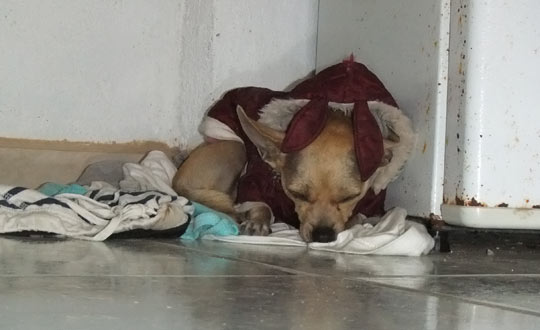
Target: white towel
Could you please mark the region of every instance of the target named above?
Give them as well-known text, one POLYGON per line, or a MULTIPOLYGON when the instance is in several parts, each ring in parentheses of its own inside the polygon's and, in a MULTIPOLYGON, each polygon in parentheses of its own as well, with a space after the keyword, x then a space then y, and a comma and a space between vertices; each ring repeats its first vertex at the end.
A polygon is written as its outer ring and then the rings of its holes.
POLYGON ((272 234, 266 237, 241 235, 237 236, 226 236, 222 237, 209 235, 205 236, 204 239, 246 244, 301 246, 306 246, 310 249, 354 254, 392 255, 401 256, 420 256, 428 253, 434 248, 434 241, 424 226, 406 219, 406 211, 402 208, 394 208, 386 213, 375 226, 369 224, 357 225, 338 234, 336 241, 327 243, 304 243, 297 230, 283 223, 276 223, 272 225, 272 234))

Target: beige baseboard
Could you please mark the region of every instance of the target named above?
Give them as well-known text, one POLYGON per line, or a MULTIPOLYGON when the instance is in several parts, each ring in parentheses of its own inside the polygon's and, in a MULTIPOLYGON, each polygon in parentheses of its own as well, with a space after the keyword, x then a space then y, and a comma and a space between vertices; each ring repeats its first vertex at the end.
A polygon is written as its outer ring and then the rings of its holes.
POLYGON ((160 142, 144 141, 138 141, 127 143, 96 143, 61 141, 49 141, 22 139, 0 138, 0 184, 19 186, 34 188, 45 182, 66 183, 74 182, 89 164, 104 160, 119 160, 127 162, 138 162, 148 152, 154 150, 160 150, 166 153, 171 158, 178 154, 179 150, 160 142))
POLYGON ((178 152, 179 148, 170 146, 163 142, 149 141, 135 141, 123 143, 118 143, 114 142, 108 143, 84 142, 60 140, 48 140, 26 139, 10 138, 0 137, 0 148, 13 148, 20 149, 43 150, 65 151, 76 152, 89 152, 112 153, 146 153, 153 150, 160 150, 171 156, 178 152))

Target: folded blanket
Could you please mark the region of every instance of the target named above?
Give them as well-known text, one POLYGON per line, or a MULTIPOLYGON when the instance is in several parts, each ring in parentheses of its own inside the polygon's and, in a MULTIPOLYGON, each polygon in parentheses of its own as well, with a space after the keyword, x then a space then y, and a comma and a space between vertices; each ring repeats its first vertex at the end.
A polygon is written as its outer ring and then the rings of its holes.
POLYGON ((164 233, 168 235, 178 237, 185 231, 193 211, 193 206, 184 197, 172 196, 155 191, 135 192, 128 192, 105 186, 101 189, 91 190, 85 195, 66 193, 57 195, 53 198, 34 190, 25 188, 0 185, 0 233, 22 233, 31 232, 48 233, 77 238, 99 241, 104 240, 114 234, 142 231, 149 231, 155 234, 164 233))

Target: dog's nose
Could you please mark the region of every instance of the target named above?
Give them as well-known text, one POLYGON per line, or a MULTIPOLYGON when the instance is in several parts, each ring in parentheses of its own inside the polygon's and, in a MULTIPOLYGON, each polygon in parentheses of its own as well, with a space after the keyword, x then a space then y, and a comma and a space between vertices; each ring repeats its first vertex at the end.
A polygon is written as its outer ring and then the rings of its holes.
POLYGON ((314 242, 320 242, 325 243, 334 241, 336 238, 336 234, 333 228, 324 226, 325 227, 318 227, 314 228, 312 234, 312 238, 314 242))

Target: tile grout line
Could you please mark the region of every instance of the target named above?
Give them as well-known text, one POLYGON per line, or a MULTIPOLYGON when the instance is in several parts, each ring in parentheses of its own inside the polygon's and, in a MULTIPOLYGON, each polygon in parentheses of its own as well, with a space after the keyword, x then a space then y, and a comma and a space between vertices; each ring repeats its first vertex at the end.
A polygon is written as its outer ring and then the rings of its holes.
MULTIPOLYGON (((363 276, 357 276, 351 277, 346 275, 340 277, 348 279, 357 279, 361 280, 378 279, 384 279, 403 278, 412 279, 419 278, 417 279, 426 278, 449 278, 454 277, 458 278, 477 277, 540 277, 540 274, 510 273, 508 274, 437 274, 415 275, 385 275, 363 276)), ((179 248, 194 252, 199 253, 218 258, 228 259, 238 261, 251 263, 279 270, 296 275, 319 277, 333 277, 330 275, 326 275, 316 274, 304 271, 301 271, 285 267, 247 259, 231 256, 227 256, 184 246, 178 246, 179 248)))
POLYGON ((38 274, 28 275, 6 274, 0 274, 0 279, 5 278, 59 278, 63 277, 84 278, 93 278, 97 277, 110 278, 123 278, 121 277, 130 278, 290 278, 292 275, 282 275, 278 274, 274 275, 208 275, 172 275, 150 274, 90 274, 86 275, 68 274, 38 274))
POLYGON ((376 286, 408 292, 418 294, 425 295, 429 295, 437 297, 449 298, 477 305, 480 305, 492 308, 500 309, 535 316, 540 316, 540 312, 527 309, 522 309, 520 308, 499 303, 495 303, 467 298, 454 295, 437 292, 433 292, 425 291, 420 289, 416 289, 398 286, 393 284, 384 283, 361 279, 355 278, 347 278, 347 280, 354 281, 362 282, 372 284, 376 286))
POLYGON ((354 278, 365 280, 374 279, 396 279, 400 278, 411 279, 422 279, 445 278, 471 278, 478 277, 487 278, 494 277, 492 278, 503 277, 527 277, 531 278, 540 277, 540 274, 513 273, 506 274, 437 274, 415 275, 385 275, 363 276, 359 276, 354 278))
POLYGON ((207 255, 208 256, 224 259, 249 263, 258 265, 277 270, 293 275, 297 275, 315 277, 327 277, 319 274, 314 274, 307 272, 300 271, 285 267, 270 264, 237 257, 229 256, 225 256, 205 251, 198 250, 193 248, 191 248, 184 246, 180 246, 181 248, 189 251, 207 255))
MULTIPOLYGON (((403 287, 369 280, 369 277, 359 277, 341 276, 340 278, 336 278, 330 275, 319 274, 315 274, 307 272, 299 271, 288 268, 250 260, 234 257, 230 257, 186 247, 187 246, 181 246, 181 248, 194 252, 200 253, 215 257, 255 264, 275 269, 281 270, 288 273, 305 276, 319 278, 329 278, 339 280, 343 280, 361 282, 376 286, 423 295, 448 298, 464 302, 493 308, 506 310, 514 312, 536 316, 540 316, 540 312, 508 306, 503 304, 491 303, 457 296, 443 293, 431 292, 403 287)), ((528 274, 523 274, 524 276, 531 277, 536 277, 540 275, 534 276, 528 276, 528 274)), ((509 274, 508 276, 516 276, 513 274, 509 274)), ((475 275, 471 275, 472 278, 475 275)))

